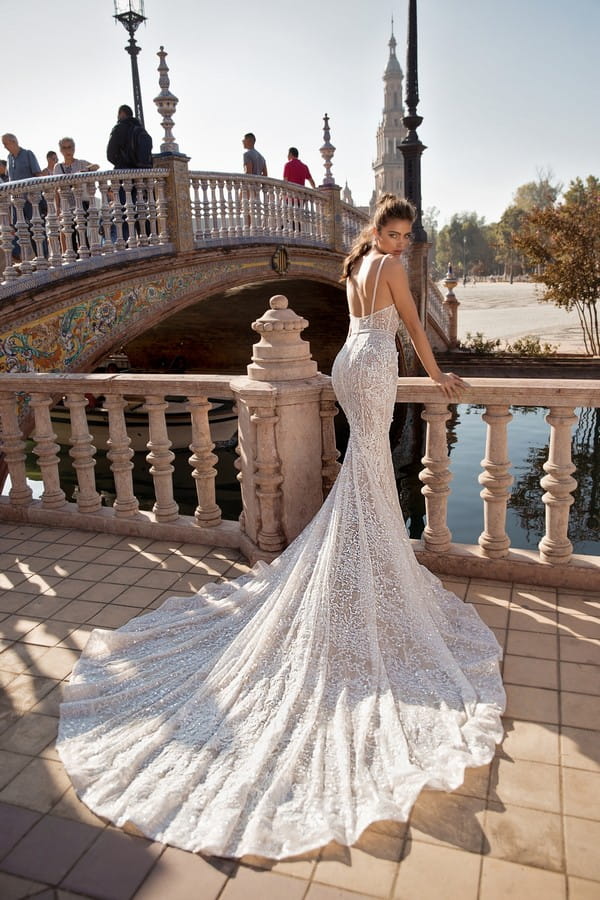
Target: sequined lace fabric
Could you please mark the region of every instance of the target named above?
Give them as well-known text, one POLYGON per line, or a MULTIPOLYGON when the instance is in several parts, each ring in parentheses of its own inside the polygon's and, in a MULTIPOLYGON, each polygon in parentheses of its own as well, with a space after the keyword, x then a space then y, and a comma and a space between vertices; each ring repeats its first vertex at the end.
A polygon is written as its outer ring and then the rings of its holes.
POLYGON ((399 506, 388 437, 397 384, 396 332, 400 320, 394 306, 351 320, 350 333, 334 364, 332 383, 352 429, 344 462, 332 491, 311 523, 271 566, 261 563, 233 582, 208 585, 192 598, 173 597, 157 610, 137 618, 116 631, 94 630, 69 683, 62 706, 58 750, 79 796, 92 810, 121 826, 129 822, 149 837, 187 850, 237 858, 248 853, 279 859, 336 841, 351 846, 370 823, 380 820, 405 821, 421 789, 453 790, 463 783, 465 767, 487 764, 503 734, 500 717, 505 700, 498 664, 501 652, 496 639, 471 606, 463 603, 415 560, 399 506))

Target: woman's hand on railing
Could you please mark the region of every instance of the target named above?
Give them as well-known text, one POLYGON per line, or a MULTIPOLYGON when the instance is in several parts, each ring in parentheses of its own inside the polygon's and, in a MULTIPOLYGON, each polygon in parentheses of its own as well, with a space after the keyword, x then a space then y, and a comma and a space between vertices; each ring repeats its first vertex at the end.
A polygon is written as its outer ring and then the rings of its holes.
POLYGON ((459 376, 453 373, 444 373, 440 372, 439 376, 431 379, 441 388, 448 400, 455 401, 459 399, 461 395, 470 385, 459 376))

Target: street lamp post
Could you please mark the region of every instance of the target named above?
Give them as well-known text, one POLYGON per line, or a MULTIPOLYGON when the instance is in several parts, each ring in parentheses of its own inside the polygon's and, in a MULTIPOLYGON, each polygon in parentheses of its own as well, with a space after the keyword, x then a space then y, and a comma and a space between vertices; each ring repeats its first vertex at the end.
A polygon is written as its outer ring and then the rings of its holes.
POLYGON ((467 280, 466 257, 467 240, 466 235, 463 234, 463 288, 466 284, 467 280))
POLYGON ((144 13, 144 0, 114 0, 114 20, 121 22, 129 35, 129 44, 125 48, 131 58, 131 65, 134 103, 134 114, 144 127, 144 121, 137 58, 141 48, 136 44, 135 33, 140 24, 146 21, 144 13))

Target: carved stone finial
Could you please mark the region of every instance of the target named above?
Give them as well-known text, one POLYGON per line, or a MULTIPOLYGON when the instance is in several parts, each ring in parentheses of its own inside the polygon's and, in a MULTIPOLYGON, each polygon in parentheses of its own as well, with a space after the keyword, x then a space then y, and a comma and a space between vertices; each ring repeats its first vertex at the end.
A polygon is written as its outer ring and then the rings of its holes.
POLYGON ((252 323, 252 329, 260 335, 260 341, 253 345, 252 362, 247 368, 249 378, 258 381, 288 381, 309 378, 317 374, 317 363, 311 357, 309 343, 301 338, 300 334, 309 324, 307 320, 299 316, 292 310, 288 308, 288 299, 283 295, 274 295, 269 302, 269 309, 259 319, 252 323))
POLYGON ((329 118, 326 112, 323 118, 324 123, 323 130, 324 143, 320 148, 320 152, 324 160, 323 164, 326 171, 321 187, 331 188, 336 186, 334 178, 331 173, 332 163, 332 159, 336 149, 331 143, 330 139, 329 118))
POLYGON ((165 61, 167 54, 162 45, 157 53, 160 59, 160 63, 158 67, 160 92, 153 100, 163 118, 161 124, 165 132, 165 137, 164 141, 160 146, 160 152, 179 153, 179 147, 172 132, 172 129, 174 125, 173 118, 178 102, 178 98, 169 91, 170 81, 168 75, 169 69, 165 61))

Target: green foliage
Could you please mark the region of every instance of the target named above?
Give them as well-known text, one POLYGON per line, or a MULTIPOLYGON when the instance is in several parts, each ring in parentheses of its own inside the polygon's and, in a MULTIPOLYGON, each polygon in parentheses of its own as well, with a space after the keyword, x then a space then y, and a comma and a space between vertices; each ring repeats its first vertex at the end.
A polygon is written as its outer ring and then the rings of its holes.
POLYGON ((436 271, 442 273, 446 271, 449 262, 453 264, 454 271, 460 278, 464 277, 466 266, 466 274, 471 273, 475 269, 478 274, 486 274, 492 271, 494 259, 494 254, 489 242, 488 233, 489 226, 485 225, 485 219, 477 216, 476 212, 464 212, 452 216, 450 223, 440 230, 437 236, 435 260, 436 271))
POLYGON ((474 336, 471 332, 467 332, 465 341, 460 343, 461 349, 467 350, 478 355, 493 355, 499 348, 501 344, 501 339, 485 339, 483 332, 476 332, 474 336))
POLYGON ((543 299, 567 310, 577 309, 587 353, 591 355, 600 355, 600 326, 597 307, 600 296, 600 179, 589 175, 584 183, 579 177, 571 183, 561 204, 533 210, 525 215, 520 232, 514 236, 514 244, 540 269, 537 279, 547 287, 543 299))
POLYGON ((506 343, 504 352, 522 356, 539 357, 547 357, 557 354, 558 346, 547 343, 541 344, 539 336, 533 335, 528 335, 524 337, 516 340, 512 344, 506 343))
POLYGON ((546 343, 542 344, 539 337, 535 335, 528 335, 511 343, 505 342, 504 348, 500 350, 502 339, 487 339, 481 331, 474 334, 467 332, 465 341, 460 344, 462 349, 478 355, 492 355, 498 353, 532 357, 547 357, 555 354, 559 350, 557 346, 546 343))

